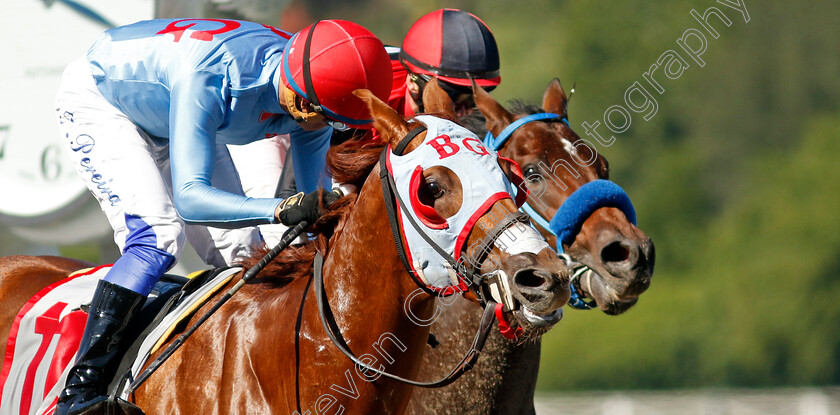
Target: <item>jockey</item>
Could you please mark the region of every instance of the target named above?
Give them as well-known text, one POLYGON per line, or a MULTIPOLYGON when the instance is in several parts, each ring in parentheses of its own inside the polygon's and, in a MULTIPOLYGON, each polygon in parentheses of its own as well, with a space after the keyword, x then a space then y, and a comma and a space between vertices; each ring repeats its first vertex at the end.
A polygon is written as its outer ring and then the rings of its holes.
MULTIPOLYGON (((487 25, 472 13, 455 9, 440 9, 422 16, 411 26, 403 40, 402 48, 387 46, 393 70, 393 82, 388 104, 402 116, 411 117, 423 111, 422 94, 426 83, 433 77, 437 78, 440 86, 447 92, 455 105, 455 112, 459 118, 471 112, 475 105, 471 87, 471 79, 489 92, 501 83, 499 54, 495 38, 487 25)), ((296 192, 293 179, 295 171, 285 168, 276 187, 275 196, 292 194, 296 192)), ((343 141, 357 135, 355 131, 339 132, 334 134, 338 141, 343 141)), ((259 180, 271 180, 264 175, 249 174, 259 180)), ((369 132, 362 139, 373 139, 373 133, 369 132)), ((268 239, 276 243, 279 238, 269 235, 268 239)), ((274 236, 283 232, 273 231, 274 236)), ((290 164, 288 158, 284 165, 290 164)))
POLYGON ((423 111, 422 92, 427 82, 433 77, 437 78, 440 85, 449 95, 456 107, 456 113, 460 118, 474 108, 471 84, 472 80, 489 92, 501 82, 499 55, 495 38, 486 24, 471 13, 454 9, 440 9, 422 16, 410 27, 403 41, 401 50, 388 48, 394 70, 394 82, 388 104, 403 115, 412 116, 423 111), (400 64, 393 63, 397 58, 400 64))
POLYGON ((391 89, 392 69, 384 46, 376 36, 357 24, 339 20, 322 20, 293 35, 265 25, 235 20, 170 19, 144 21, 104 32, 85 55, 66 68, 56 101, 61 137, 79 173, 107 216, 122 254, 96 288, 79 351, 59 400, 56 414, 100 413, 108 404, 106 393, 126 346, 126 329, 159 278, 177 261, 187 238, 208 264, 224 265, 246 255, 262 241, 253 225, 283 222, 287 225, 317 220, 319 199, 328 204, 338 196, 318 190, 330 183, 325 171, 325 155, 333 129, 369 128, 372 121, 366 105, 351 92, 365 87, 384 100, 391 89), (226 145, 247 143, 279 134, 289 134, 297 188, 303 192, 287 199, 245 197, 226 145))
MULTIPOLYGON (((455 105, 455 113, 460 118, 473 111, 475 104, 471 86, 473 81, 489 92, 501 83, 499 54, 495 38, 487 25, 472 13, 456 9, 439 9, 420 17, 408 30, 401 47, 386 46, 393 69, 393 82, 388 105, 407 118, 423 112, 422 94, 426 84, 433 77, 437 78, 439 84, 450 97, 455 105)), ((356 135, 354 131, 335 133, 340 141, 356 135)), ((374 132, 367 132, 365 139, 371 139, 374 132)), ((278 193, 288 193, 288 186, 281 191, 278 187, 278 193)))

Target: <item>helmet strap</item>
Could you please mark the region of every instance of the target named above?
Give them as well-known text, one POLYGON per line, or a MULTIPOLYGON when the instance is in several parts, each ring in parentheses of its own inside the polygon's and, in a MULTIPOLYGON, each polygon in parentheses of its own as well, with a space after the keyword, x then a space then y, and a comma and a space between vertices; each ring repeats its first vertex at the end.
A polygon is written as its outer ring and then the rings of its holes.
POLYGON ((301 122, 305 122, 313 118, 322 115, 316 111, 310 112, 304 112, 298 108, 297 103, 297 95, 291 88, 284 87, 284 96, 288 112, 296 121, 301 122))
POLYGON ((424 89, 428 81, 424 76, 420 75, 414 73, 409 71, 409 75, 410 79, 413 83, 417 85, 418 89, 416 93, 409 91, 411 97, 419 109, 418 113, 422 113, 425 111, 422 99, 424 89))
POLYGON ((312 24, 305 40, 303 59, 303 75, 306 94, 306 98, 312 105, 316 113, 323 111, 315 91, 311 77, 309 60, 310 62, 310 52, 311 42, 316 25, 321 21, 319 20, 312 24))

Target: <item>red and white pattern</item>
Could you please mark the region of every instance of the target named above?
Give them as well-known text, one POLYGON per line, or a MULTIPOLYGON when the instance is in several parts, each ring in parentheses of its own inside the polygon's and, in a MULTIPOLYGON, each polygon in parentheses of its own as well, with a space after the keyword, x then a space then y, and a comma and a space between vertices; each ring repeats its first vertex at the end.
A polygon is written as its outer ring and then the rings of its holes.
POLYGON ((88 315, 79 309, 81 305, 90 303, 98 281, 104 277, 110 264, 71 276, 45 288, 28 301, 19 313, 12 326, 0 376, 0 415, 30 415, 53 414, 57 398, 63 386, 79 345, 88 315))

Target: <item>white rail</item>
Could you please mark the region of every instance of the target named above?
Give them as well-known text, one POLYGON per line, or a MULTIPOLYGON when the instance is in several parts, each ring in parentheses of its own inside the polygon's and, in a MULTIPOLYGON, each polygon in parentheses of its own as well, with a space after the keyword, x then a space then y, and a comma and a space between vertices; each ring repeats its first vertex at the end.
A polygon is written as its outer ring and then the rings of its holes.
POLYGON ((574 392, 551 394, 538 394, 536 401, 537 414, 542 415, 794 415, 840 415, 840 387, 826 388, 776 389, 718 389, 663 391, 574 392))

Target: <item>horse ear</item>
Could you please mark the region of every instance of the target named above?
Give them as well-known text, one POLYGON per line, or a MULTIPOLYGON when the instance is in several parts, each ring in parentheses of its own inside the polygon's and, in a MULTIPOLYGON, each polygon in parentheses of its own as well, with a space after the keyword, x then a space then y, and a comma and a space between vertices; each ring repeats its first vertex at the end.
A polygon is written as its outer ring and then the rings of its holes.
POLYGON ((513 115, 501 105, 487 92, 473 81, 472 86, 476 106, 484 116, 486 120, 486 125, 489 131, 495 135, 497 135, 507 126, 513 121, 513 115))
POLYGON ((440 86, 437 78, 432 78, 426 85, 424 89, 422 98, 425 110, 430 113, 441 113, 449 115, 454 119, 457 119, 454 109, 454 104, 449 96, 440 86))
POLYGON ((543 101, 543 108, 546 112, 553 113, 566 117, 567 115, 567 108, 568 98, 558 78, 554 78, 549 84, 544 94, 543 101))
POLYGON ((373 119, 374 128, 378 131, 381 137, 394 148, 399 142, 409 131, 407 124, 403 118, 394 110, 367 89, 356 89, 353 94, 364 101, 367 105, 373 119))

